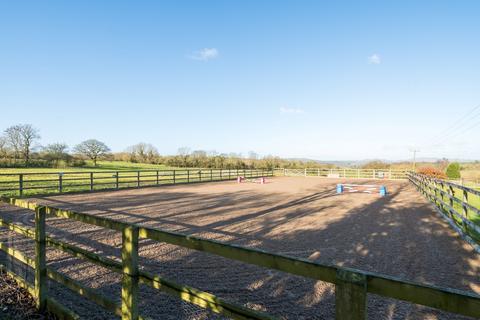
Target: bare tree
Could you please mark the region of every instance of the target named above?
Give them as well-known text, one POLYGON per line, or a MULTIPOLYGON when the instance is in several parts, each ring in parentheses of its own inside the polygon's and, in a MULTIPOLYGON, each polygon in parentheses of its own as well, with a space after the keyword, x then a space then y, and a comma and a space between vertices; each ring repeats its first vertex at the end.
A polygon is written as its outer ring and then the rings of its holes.
POLYGON ((206 161, 207 163, 207 155, 206 151, 202 150, 194 150, 191 154, 191 165, 194 167, 205 167, 207 166, 206 161))
POLYGON ((30 160, 30 156, 32 148, 34 142, 40 138, 37 128, 36 130, 32 125, 28 124, 19 124, 10 127, 5 130, 5 134, 6 140, 8 144, 12 149, 14 153, 15 160, 21 156, 27 165, 30 160))
POLYGON ((180 155, 182 156, 185 155, 189 155, 191 151, 192 150, 188 147, 182 147, 180 148, 179 148, 177 152, 179 156, 180 155))
POLYGON ((131 146, 127 149, 127 151, 130 155, 130 160, 132 161, 136 161, 145 163, 148 162, 153 163, 155 160, 159 155, 158 151, 153 145, 145 143, 138 143, 138 144, 131 146))
POLYGON ((85 156, 92 160, 95 167, 97 164, 97 160, 101 157, 106 155, 110 150, 108 146, 104 143, 95 139, 89 139, 79 144, 74 148, 75 152, 76 152, 85 156))
POLYGON ((69 155, 67 151, 68 149, 68 145, 64 143, 52 143, 54 144, 50 144, 43 148, 43 157, 48 160, 54 162, 55 167, 57 167, 60 161, 63 160, 68 160, 70 156, 69 155))
POLYGON ((2 136, 0 136, 0 158, 5 159, 7 158, 9 151, 6 138, 2 136))
POLYGON ((5 140, 8 147, 12 150, 12 154, 15 162, 20 156, 21 142, 21 138, 20 131, 18 127, 19 126, 13 126, 8 128, 7 128, 4 133, 5 133, 5 140))
POLYGON ((188 159, 190 155, 191 149, 187 147, 182 147, 178 149, 178 154, 182 160, 182 163, 183 167, 188 167, 188 159))
POLYGON ((256 160, 258 159, 258 155, 257 153, 253 151, 249 151, 248 154, 248 159, 252 160, 256 160))

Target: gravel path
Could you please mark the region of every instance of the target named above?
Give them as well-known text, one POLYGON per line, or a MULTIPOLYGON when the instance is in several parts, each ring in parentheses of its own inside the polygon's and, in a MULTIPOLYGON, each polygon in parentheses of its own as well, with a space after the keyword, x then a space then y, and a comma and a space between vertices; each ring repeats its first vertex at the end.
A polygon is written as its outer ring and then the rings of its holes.
MULTIPOLYGON (((337 195, 334 190, 336 183, 345 181, 332 179, 292 177, 271 179, 267 185, 228 182, 185 185, 37 198, 37 202, 111 218, 294 256, 376 272, 416 281, 480 293, 480 257, 438 215, 427 201, 407 182, 385 182, 390 194, 383 198, 376 195, 358 193, 337 195)), ((140 243, 141 268, 178 282, 211 292, 223 298, 288 319, 334 319, 334 289, 332 285, 265 269, 174 246, 147 240, 140 243)), ((50 218, 47 231, 59 238, 108 257, 119 259, 121 240, 120 233, 64 219, 50 218)), ((120 277, 112 272, 50 249, 48 255, 49 265, 106 295, 119 300, 120 277)), ((211 319, 217 316, 142 286, 141 313, 152 318, 173 319, 211 319)), ((399 301, 368 295, 368 313, 370 319, 466 319, 399 301)), ((89 319, 105 319, 113 317, 91 303, 72 295, 69 291, 52 284, 51 293, 89 319)), ((0 216, 32 226, 33 214, 28 211, 3 205, 0 209, 0 216)), ((6 241, 32 255, 33 249, 31 242, 4 230, 0 235, 0 241, 6 241)), ((371 185, 371 181, 355 181, 371 185)), ((24 267, 17 266, 28 274, 24 267)))

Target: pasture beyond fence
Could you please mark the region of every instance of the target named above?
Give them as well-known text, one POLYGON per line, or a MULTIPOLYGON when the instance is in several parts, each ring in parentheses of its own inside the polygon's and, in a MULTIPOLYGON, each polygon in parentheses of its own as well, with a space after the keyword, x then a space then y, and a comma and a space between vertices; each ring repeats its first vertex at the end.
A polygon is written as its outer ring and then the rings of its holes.
POLYGON ((432 178, 425 175, 414 173, 408 173, 409 180, 442 212, 444 216, 457 231, 475 248, 477 252, 480 252, 480 191, 475 189, 464 186, 451 182, 439 179, 432 178))
POLYGON ((343 168, 322 169, 320 168, 305 168, 301 169, 276 169, 275 172, 277 175, 292 176, 315 176, 322 177, 341 178, 364 179, 407 179, 407 170, 383 169, 365 169, 343 168))
POLYGON ((143 284, 159 290, 195 305, 234 319, 275 319, 274 316, 226 301, 212 294, 165 279, 140 269, 138 260, 139 248, 139 239, 149 239, 183 247, 262 267, 335 284, 335 301, 336 319, 347 320, 367 319, 367 294, 369 293, 413 303, 467 316, 480 318, 480 296, 472 293, 415 283, 384 275, 315 262, 219 242, 110 219, 48 206, 41 206, 24 200, 12 198, 2 198, 2 202, 35 211, 35 229, 29 228, 0 219, 1 226, 35 241, 35 257, 32 258, 0 241, 0 249, 15 260, 19 261, 33 269, 35 277, 34 286, 11 270, 7 271, 18 283, 29 290, 36 299, 39 308, 46 308, 63 318, 75 319, 79 316, 50 297, 47 286, 47 278, 62 285, 124 319, 143 319, 139 312, 139 284, 143 284), (121 232, 122 236, 122 248, 121 261, 110 259, 54 238, 46 233, 47 216, 69 219, 121 232), (46 246, 49 246, 122 274, 121 304, 120 305, 47 265, 46 246))
POLYGON ((0 194, 5 195, 16 195, 21 196, 42 193, 56 193, 90 191, 109 189, 113 189, 154 186, 160 185, 230 180, 237 179, 238 175, 247 178, 255 178, 273 176, 273 171, 265 169, 176 169, 174 170, 148 170, 126 171, 106 171, 84 172, 66 172, 48 173, 44 172, 30 173, 0 173, 0 194))

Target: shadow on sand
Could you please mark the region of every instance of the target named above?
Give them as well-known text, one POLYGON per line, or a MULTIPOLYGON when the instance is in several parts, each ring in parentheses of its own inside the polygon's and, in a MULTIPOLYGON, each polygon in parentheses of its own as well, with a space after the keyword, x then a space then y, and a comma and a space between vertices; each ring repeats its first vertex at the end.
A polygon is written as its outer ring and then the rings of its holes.
MULTIPOLYGON (((60 207, 202 237, 312 260, 317 262, 352 267, 420 282, 479 292, 479 258, 433 211, 428 203, 407 183, 398 183, 387 197, 362 194, 337 195, 331 186, 319 188, 300 195, 273 193, 261 197, 253 190, 207 194, 195 192, 159 192, 155 190, 141 195, 118 193, 100 198, 71 199, 67 196, 42 198, 41 200, 60 207)), ((333 285, 245 264, 208 254, 148 240, 141 240, 141 268, 177 282, 213 293, 225 299, 287 319, 334 319, 334 289, 333 285)), ((119 259, 121 241, 119 233, 62 219, 52 218, 48 220, 48 232, 58 238, 103 255, 119 259)), ((49 265, 96 289, 101 293, 118 300, 120 291, 119 276, 88 263, 51 250, 49 254, 49 265)), ((208 319, 217 317, 196 307, 142 286, 141 313, 149 317, 167 319, 208 319)), ((368 295, 368 313, 370 319, 467 319, 399 301, 368 295)), ((2 206, 0 212, 3 217, 32 225, 32 213, 2 206)), ((33 256, 32 243, 2 230, 0 240, 10 242, 33 256)), ((75 296, 70 305, 82 312, 99 309, 75 296)), ((65 289, 52 285, 52 291, 64 301, 71 300, 73 296, 65 289)), ((88 318, 104 319, 107 315, 99 313, 88 318)))

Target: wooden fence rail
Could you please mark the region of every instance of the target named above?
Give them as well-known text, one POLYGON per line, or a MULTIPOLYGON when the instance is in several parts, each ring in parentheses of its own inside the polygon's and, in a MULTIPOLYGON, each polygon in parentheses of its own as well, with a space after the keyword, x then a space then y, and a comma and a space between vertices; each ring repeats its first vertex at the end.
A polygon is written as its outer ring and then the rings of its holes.
POLYGON ((414 173, 409 173, 408 178, 417 188, 425 196, 444 214, 444 216, 455 229, 466 240, 475 248, 477 252, 480 252, 480 191, 478 190, 440 179, 436 179, 425 175, 414 173))
POLYGON ((472 293, 420 284, 370 272, 318 263, 291 257, 200 238, 95 216, 48 206, 40 206, 22 199, 2 198, 3 202, 35 211, 35 229, 28 228, 0 219, 0 226, 35 240, 36 246, 35 259, 27 258, 21 253, 1 242, 0 249, 13 258, 33 268, 35 272, 35 286, 31 285, 17 275, 13 275, 21 284, 31 289, 40 307, 58 311, 59 317, 72 319, 79 317, 50 298, 44 285, 46 277, 63 285, 124 319, 143 319, 138 312, 138 283, 144 284, 201 307, 234 319, 276 319, 271 315, 228 302, 212 294, 168 280, 138 269, 138 239, 149 239, 209 253, 230 259, 292 274, 335 284, 336 298, 336 319, 348 320, 359 319, 366 319, 367 294, 370 293, 401 300, 467 316, 480 318, 480 296, 472 293), (121 306, 101 296, 69 277, 47 267, 45 256, 45 246, 50 246, 122 274, 122 293, 121 306), (122 232, 122 255, 121 262, 109 259, 61 241, 45 234, 45 216, 52 216, 70 219, 122 232))
POLYGON ((173 184, 205 182, 210 181, 220 181, 236 179, 239 175, 248 178, 255 178, 273 176, 273 171, 265 169, 176 169, 174 170, 150 170, 128 171, 108 171, 86 172, 64 172, 50 173, 46 172, 34 173, 0 173, 0 194, 12 196, 16 195, 21 196, 42 193, 59 193, 81 191, 90 191, 106 189, 114 189, 151 186, 173 184))
POLYGON ((306 176, 329 177, 343 178, 364 179, 390 179, 394 180, 401 179, 407 179, 407 170, 383 169, 366 169, 344 168, 334 168, 330 169, 314 168, 302 168, 300 169, 275 169, 275 175, 292 176, 306 176))

